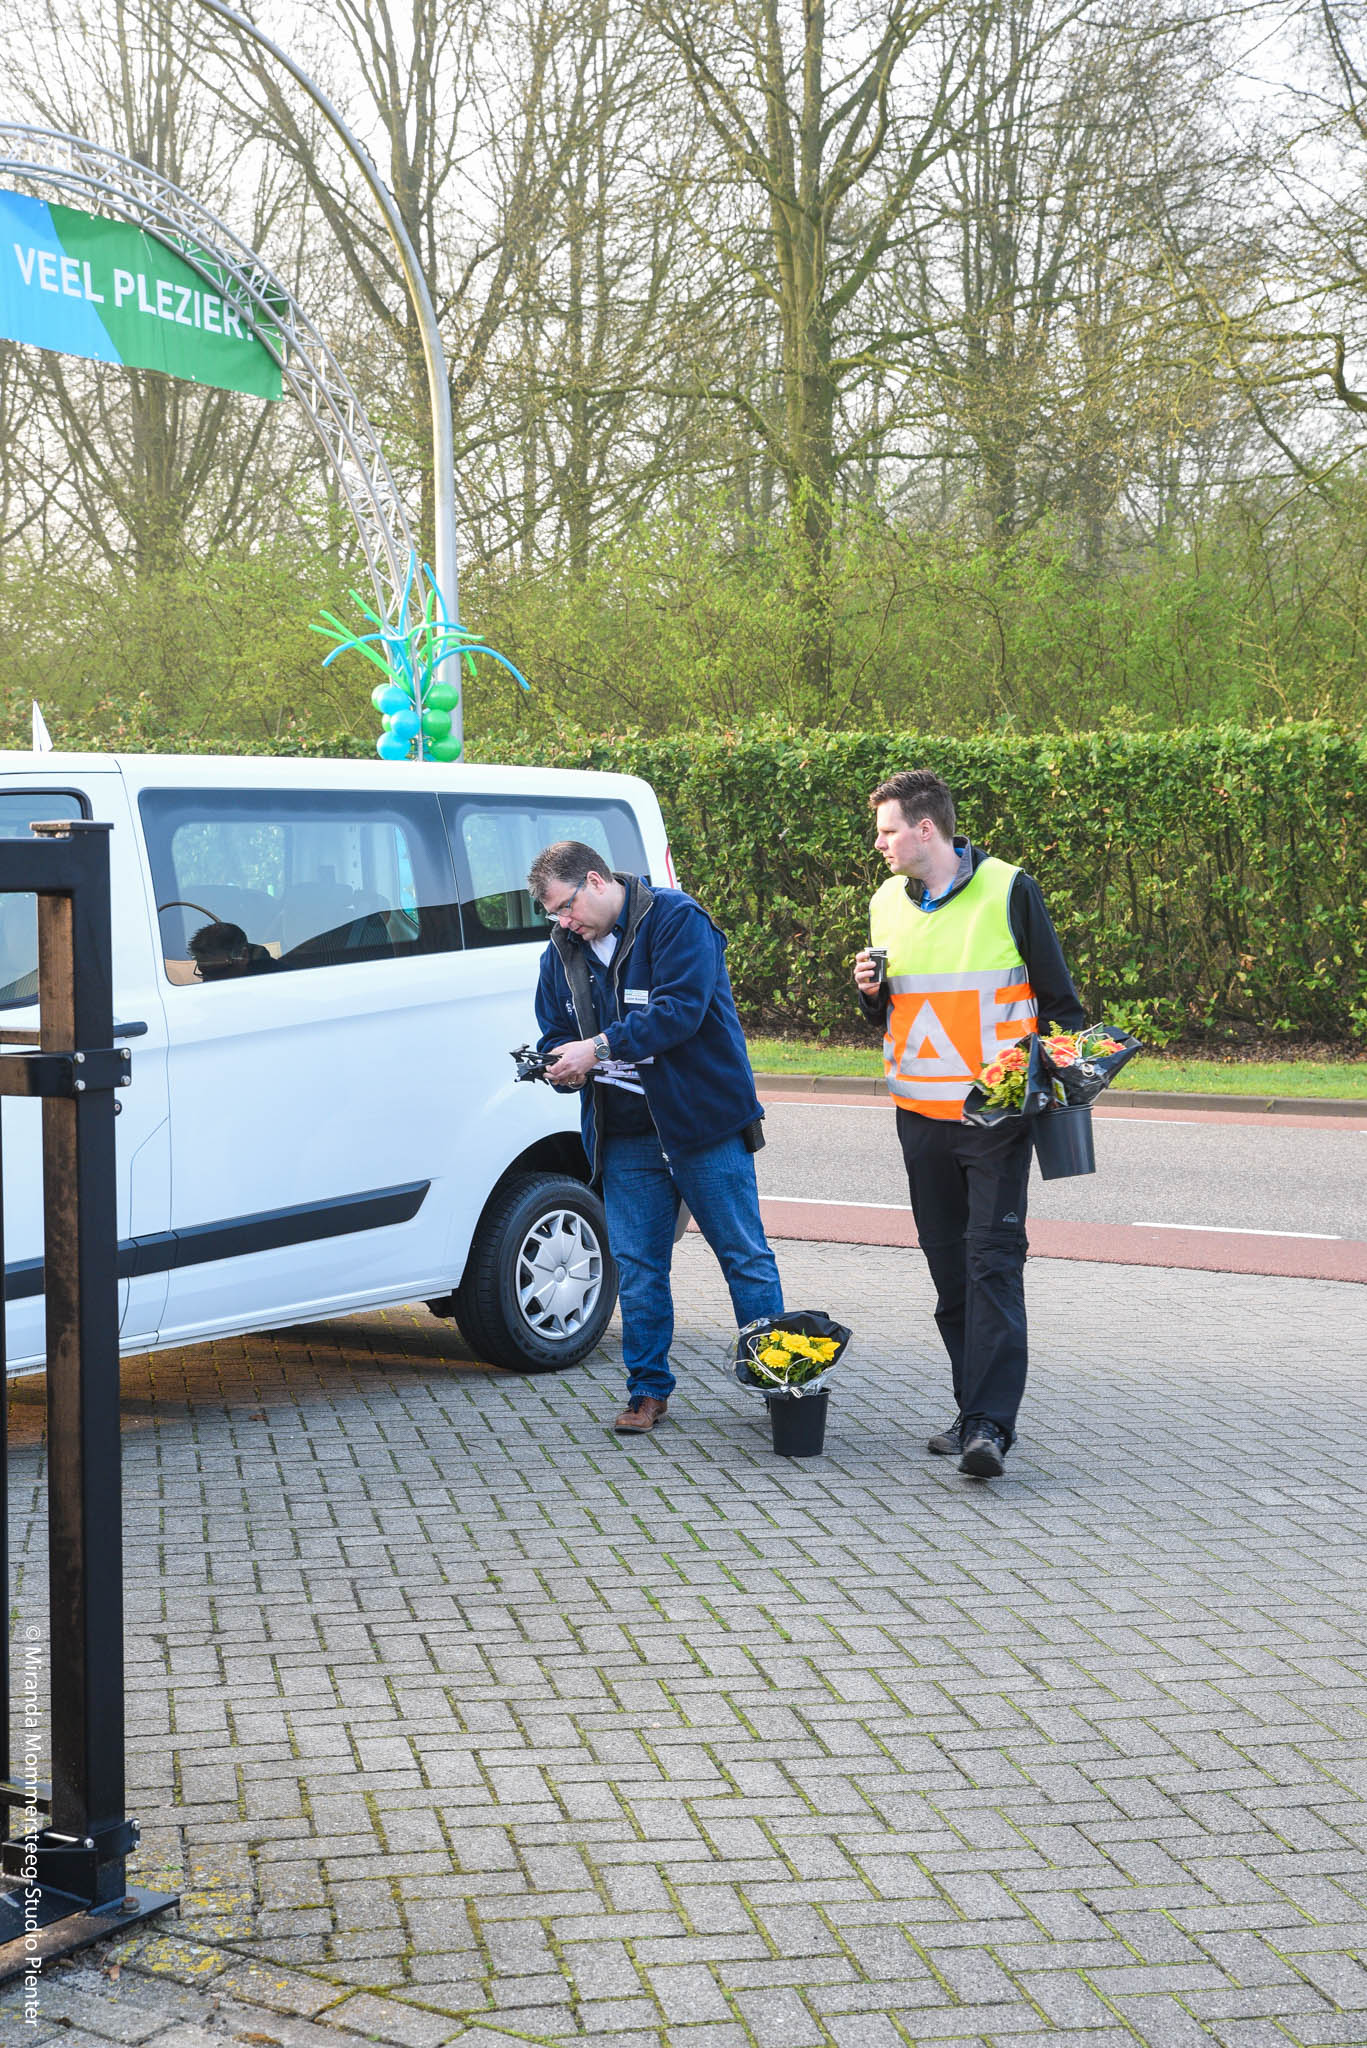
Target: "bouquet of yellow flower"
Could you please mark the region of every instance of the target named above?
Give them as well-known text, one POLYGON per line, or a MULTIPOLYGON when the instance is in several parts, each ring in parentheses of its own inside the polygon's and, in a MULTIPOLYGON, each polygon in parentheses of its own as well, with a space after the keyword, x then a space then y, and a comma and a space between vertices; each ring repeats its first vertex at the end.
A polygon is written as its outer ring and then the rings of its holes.
POLYGON ((734 1354, 736 1377, 744 1385, 765 1393, 814 1394, 821 1388, 851 1339, 851 1331, 819 1312, 797 1311, 749 1324, 738 1333, 734 1354))

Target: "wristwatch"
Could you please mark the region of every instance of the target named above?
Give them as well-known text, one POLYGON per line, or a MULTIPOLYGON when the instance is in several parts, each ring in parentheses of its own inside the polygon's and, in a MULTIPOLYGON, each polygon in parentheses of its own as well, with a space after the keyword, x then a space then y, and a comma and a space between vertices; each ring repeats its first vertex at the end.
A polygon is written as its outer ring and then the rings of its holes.
POLYGON ((591 1040, 596 1062, 607 1062, 610 1058, 610 1050, 605 1034, 600 1033, 591 1040))

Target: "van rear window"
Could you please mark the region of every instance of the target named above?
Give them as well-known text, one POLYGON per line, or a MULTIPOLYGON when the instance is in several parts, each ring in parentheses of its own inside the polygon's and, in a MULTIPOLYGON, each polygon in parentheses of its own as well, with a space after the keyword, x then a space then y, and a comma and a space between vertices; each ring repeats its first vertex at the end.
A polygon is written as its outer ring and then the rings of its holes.
POLYGON ((534 857, 548 844, 576 839, 602 852, 608 869, 644 875, 645 849, 631 807, 616 800, 445 795, 441 798, 456 867, 464 942, 467 948, 546 941, 548 925, 526 889, 526 878, 534 857))
MULTIPOLYGON (((0 894, 0 1008, 38 1000, 37 899, 32 895, 0 894)), ((10 791, 0 794, 0 840, 29 839, 32 822, 60 819, 78 819, 87 814, 81 798, 73 792, 10 791)))
POLYGON ((154 883, 160 940, 167 978, 178 985, 455 950, 462 945, 452 863, 435 796, 343 791, 300 792, 180 789, 143 791, 139 803, 154 883))

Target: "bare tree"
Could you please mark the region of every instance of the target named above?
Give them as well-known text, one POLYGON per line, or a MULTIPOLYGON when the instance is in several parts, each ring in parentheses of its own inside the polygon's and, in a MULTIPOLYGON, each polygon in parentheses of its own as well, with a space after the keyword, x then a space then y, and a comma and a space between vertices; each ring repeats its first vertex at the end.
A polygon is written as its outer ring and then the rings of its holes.
MULTIPOLYGON (((679 280, 692 276, 695 252, 686 218, 678 208, 659 204, 660 188, 646 157, 656 153, 660 86, 659 52, 641 42, 638 11, 619 0, 589 0, 552 57, 540 118, 539 155, 558 169, 545 206, 525 239, 517 335, 522 361, 521 430, 526 515, 541 523, 550 514, 552 542, 575 574, 583 573, 592 546, 610 537, 694 467, 699 399, 684 388, 704 311, 714 319, 720 307, 679 280), (534 500, 525 497, 533 450, 539 489, 534 500)), ((669 138, 674 162, 680 165, 697 134, 693 126, 669 138)))
POLYGON ((1201 266, 1218 212, 1220 172, 1204 110, 1217 68, 1209 26, 1139 0, 1117 0, 1070 24, 1067 0, 1013 0, 990 8, 982 46, 983 86, 955 130, 940 166, 945 198, 939 219, 931 210, 890 287, 948 433, 928 435, 929 447, 955 448, 990 534, 1005 539, 1048 514, 1074 520, 1094 548, 1128 478, 1158 449, 1170 449, 1209 418, 1215 369, 1209 344, 1198 345, 1185 290, 1171 276, 1174 247, 1189 265, 1201 266))
MULTIPOLYGON (((562 166, 543 157, 541 113, 551 61, 568 28, 559 0, 417 0, 401 14, 386 0, 339 0, 313 12, 315 51, 301 45, 303 59, 330 90, 379 161, 432 291, 449 359, 460 493, 479 493, 478 474, 488 434, 483 388, 494 347, 515 302, 524 239, 549 205, 562 166)), ((422 545, 430 553, 433 516, 428 392, 419 332, 386 231, 332 137, 263 54, 252 47, 240 59, 251 84, 250 133, 289 155, 319 212, 360 321, 384 344, 398 379, 376 363, 373 414, 393 435, 397 459, 420 478, 422 545)))
POLYGON ((59 511, 63 490, 70 483, 71 459, 59 445, 51 447, 51 461, 43 459, 53 438, 44 434, 43 399, 35 380, 30 352, 9 341, 0 341, 0 550, 6 567, 22 554, 41 564, 54 550, 50 526, 59 511))
MULTIPOLYGON (((810 610, 808 681, 819 691, 829 674, 828 639, 821 600, 841 471, 867 459, 869 423, 851 400, 906 354, 909 336, 870 317, 871 288, 887 268, 902 260, 915 210, 967 118, 1012 83, 985 64, 994 10, 950 5, 948 0, 867 0, 829 14, 824 0, 721 0, 648 0, 649 14, 673 52, 715 139, 719 161, 691 193, 694 225, 705 242, 734 264, 775 321, 781 341, 777 388, 772 405, 742 386, 710 386, 736 409, 781 475, 804 560, 810 610)), ((1019 57, 1060 32, 1065 14, 1032 31, 1019 57)))
POLYGON ((1367 7, 1362 0, 1308 0, 1298 15, 1304 64, 1282 88, 1294 116, 1270 156, 1271 184, 1284 212, 1273 242, 1278 261, 1276 301, 1263 327, 1276 329, 1287 346, 1278 382, 1282 390, 1300 394, 1307 376, 1322 394, 1327 387, 1352 416, 1367 414, 1367 249, 1367 7))

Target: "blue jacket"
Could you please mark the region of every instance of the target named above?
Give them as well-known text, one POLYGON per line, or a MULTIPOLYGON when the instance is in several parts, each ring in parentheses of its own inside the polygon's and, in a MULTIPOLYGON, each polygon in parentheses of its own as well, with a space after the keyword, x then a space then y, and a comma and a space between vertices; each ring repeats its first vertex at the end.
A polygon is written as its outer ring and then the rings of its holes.
MULTIPOLYGON (((542 957, 536 1003, 541 1051, 604 1032, 612 1058, 637 1062, 646 1100, 666 1154, 709 1148, 763 1117, 725 963, 725 936, 701 905, 683 891, 654 888, 639 877, 617 874, 627 890, 624 930, 607 973, 615 1014, 602 1022, 592 1012, 583 940, 557 926, 542 957)), ((581 1128, 594 1179, 601 1173, 592 1081, 582 1091, 581 1128)))

